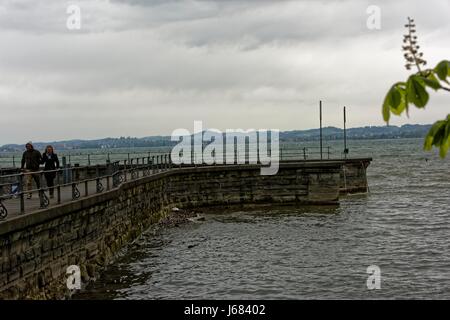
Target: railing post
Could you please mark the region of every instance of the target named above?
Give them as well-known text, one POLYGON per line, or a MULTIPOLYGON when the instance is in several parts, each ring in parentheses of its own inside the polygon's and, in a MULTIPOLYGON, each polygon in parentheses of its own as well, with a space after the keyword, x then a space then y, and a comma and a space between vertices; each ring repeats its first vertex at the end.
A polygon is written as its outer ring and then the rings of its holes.
MULTIPOLYGON (((124 160, 124 181, 127 181, 127 169, 128 171, 127 166, 127 160, 124 160)), ((119 170, 120 172, 120 167, 119 170)))
MULTIPOLYGON (((47 207, 48 203, 45 201, 47 200, 43 186, 44 182, 43 176, 44 176, 43 172, 40 172, 39 175, 39 180, 38 193, 40 204, 40 208, 44 208, 47 207)), ((46 190, 48 187, 47 185, 46 190)))
POLYGON ((90 154, 88 154, 88 166, 90 166, 91 165, 90 154))
POLYGON ((68 181, 67 166, 67 164, 66 158, 64 155, 62 158, 63 177, 63 182, 65 185, 68 181))
POLYGON ((132 173, 135 180, 138 176, 138 170, 139 162, 139 158, 135 158, 137 159, 132 159, 132 163, 134 163, 134 165, 132 167, 132 173))
POLYGON ((152 156, 151 165, 151 171, 153 175, 155 172, 155 166, 154 168, 155 162, 155 156, 152 156))
POLYGON ((25 209, 24 192, 24 175, 22 172, 19 176, 19 183, 20 201, 20 214, 24 214, 25 213, 25 209))
POLYGON ((61 175, 62 171, 58 171, 57 174, 57 203, 60 204, 61 202, 61 175))
POLYGON ((88 182, 89 184, 88 177, 88 167, 86 167, 85 178, 84 176, 85 182, 85 197, 87 197, 89 193, 88 190, 88 182))
POLYGON ((15 157, 13 154, 13 168, 15 168, 16 167, 15 162, 15 157))
POLYGON ((79 165, 80 164, 76 163, 74 165, 75 181, 79 181, 80 180, 80 176, 79 165))

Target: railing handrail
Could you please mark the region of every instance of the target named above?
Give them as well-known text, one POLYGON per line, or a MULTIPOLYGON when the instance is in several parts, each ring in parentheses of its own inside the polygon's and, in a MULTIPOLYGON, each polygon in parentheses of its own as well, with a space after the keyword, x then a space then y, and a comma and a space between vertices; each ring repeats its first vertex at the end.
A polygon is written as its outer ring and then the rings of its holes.
MULTIPOLYGON (((122 152, 112 151, 96 153, 95 152, 85 153, 80 152, 74 153, 69 152, 67 153, 63 152, 59 153, 60 159, 65 157, 71 163, 74 161, 80 161, 88 164, 86 166, 95 165, 90 163, 101 161, 110 160, 122 155, 127 155, 126 159, 137 158, 130 156, 142 155, 142 157, 162 155, 166 154, 171 151, 157 150, 147 150, 138 151, 122 152)), ((292 146, 288 143, 285 145, 280 145, 280 152, 286 153, 290 153, 306 149, 310 155, 319 154, 320 147, 312 146, 292 146)), ((0 169, 7 169, 19 167, 21 162, 20 155, 19 153, 8 156, 0 153, 0 163, 7 163, 12 164, 12 167, 0 167, 0 169)), ((336 147, 329 146, 324 148, 326 150, 334 150, 336 147)))

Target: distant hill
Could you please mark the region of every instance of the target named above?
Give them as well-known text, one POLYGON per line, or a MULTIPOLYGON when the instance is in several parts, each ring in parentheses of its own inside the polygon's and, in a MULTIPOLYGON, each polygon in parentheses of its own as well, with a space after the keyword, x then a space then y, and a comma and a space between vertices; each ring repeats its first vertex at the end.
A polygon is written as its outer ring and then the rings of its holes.
MULTIPOLYGON (((397 126, 374 126, 360 127, 347 129, 347 139, 387 139, 410 138, 420 138, 424 137, 431 127, 431 125, 409 125, 397 126)), ((320 136, 320 129, 312 129, 310 130, 292 131, 280 132, 280 141, 299 141, 318 140, 320 136)), ((343 139, 344 133, 342 129, 334 127, 325 127, 322 131, 324 140, 336 140, 343 139)))
MULTIPOLYGON (((170 140, 170 136, 150 136, 141 138, 131 137, 109 138, 90 140, 75 140, 44 142, 35 142, 34 145, 38 150, 44 150, 45 146, 49 144, 53 145, 58 150, 83 149, 101 149, 122 148, 145 147, 159 147, 172 146, 177 143, 170 140)), ((421 138, 425 136, 432 125, 404 125, 400 127, 396 126, 372 126, 353 128, 347 129, 347 139, 388 139, 411 138, 421 138)), ((292 142, 318 140, 320 133, 319 129, 311 129, 309 130, 300 130, 280 132, 280 142, 292 142)), ((322 132, 324 140, 339 140, 344 138, 343 129, 332 127, 325 127, 322 132)), ((24 145, 12 144, 8 144, 0 147, 0 152, 16 152, 24 149, 24 145)))

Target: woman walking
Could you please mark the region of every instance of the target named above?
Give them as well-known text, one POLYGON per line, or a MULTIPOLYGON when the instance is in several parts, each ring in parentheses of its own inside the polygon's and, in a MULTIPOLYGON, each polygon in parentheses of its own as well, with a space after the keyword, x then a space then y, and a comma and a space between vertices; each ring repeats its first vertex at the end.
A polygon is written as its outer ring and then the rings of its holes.
POLYGON ((50 145, 48 146, 47 146, 45 151, 42 155, 42 164, 44 164, 44 171, 52 171, 50 172, 44 172, 44 175, 46 180, 47 186, 49 189, 50 198, 54 198, 54 180, 56 176, 56 172, 53 170, 59 169, 60 166, 58 157, 54 152, 54 148, 50 145))

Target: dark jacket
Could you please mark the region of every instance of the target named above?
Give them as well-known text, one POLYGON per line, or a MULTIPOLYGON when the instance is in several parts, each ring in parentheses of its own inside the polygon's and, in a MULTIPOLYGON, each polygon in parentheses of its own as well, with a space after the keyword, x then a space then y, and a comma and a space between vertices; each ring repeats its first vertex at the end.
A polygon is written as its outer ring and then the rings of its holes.
POLYGON ((38 171, 41 163, 41 156, 40 152, 34 149, 30 150, 28 150, 23 153, 21 164, 21 169, 27 168, 26 169, 34 171, 38 171))
POLYGON ((42 159, 41 163, 44 164, 44 170, 52 170, 59 169, 60 166, 58 157, 56 153, 50 154, 45 153, 42 155, 42 159))

